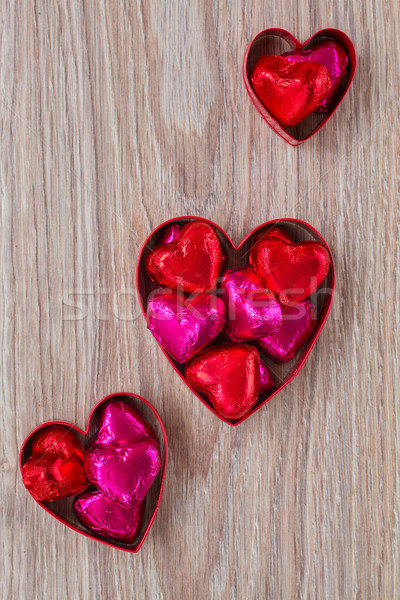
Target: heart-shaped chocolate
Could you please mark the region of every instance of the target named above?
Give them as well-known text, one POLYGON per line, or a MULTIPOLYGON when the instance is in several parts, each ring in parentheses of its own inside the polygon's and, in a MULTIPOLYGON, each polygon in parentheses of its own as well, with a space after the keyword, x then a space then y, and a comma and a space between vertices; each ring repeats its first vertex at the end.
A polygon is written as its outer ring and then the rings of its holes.
POLYGON ((224 330, 224 335, 232 341, 251 341, 257 338, 261 338, 278 332, 282 323, 282 309, 274 296, 264 289, 254 269, 249 267, 242 269, 236 269, 226 272, 221 281, 221 288, 224 293, 222 297, 228 309, 228 316, 224 330))
POLYGON ((314 62, 293 62, 283 56, 265 55, 259 59, 251 76, 252 86, 257 96, 264 106, 283 128, 295 126, 302 122, 306 117, 315 112, 325 99, 331 87, 331 80, 327 69, 321 64, 314 62))
POLYGON ((159 471, 160 465, 160 459, 157 441, 152 438, 144 438, 133 443, 105 445, 94 443, 86 450, 84 461, 85 471, 88 479, 94 486, 112 500, 116 501, 132 509, 144 500, 159 471))
MULTIPOLYGON (((225 273, 233 269, 244 269, 249 267, 249 257, 251 250, 260 239, 265 239, 266 234, 272 240, 284 243, 292 243, 317 242, 322 245, 329 257, 329 269, 323 285, 311 295, 311 301, 316 307, 317 323, 313 333, 292 360, 279 365, 272 363, 256 340, 251 341, 253 345, 261 350, 261 360, 265 361, 275 378, 276 384, 273 388, 269 382, 269 389, 263 388, 251 409, 246 415, 233 419, 223 417, 215 408, 205 393, 195 390, 185 376, 185 365, 175 360, 162 348, 169 361, 191 389, 210 410, 226 423, 237 425, 252 414, 288 384, 298 373, 306 360, 324 325, 331 307, 335 280, 332 256, 326 243, 317 231, 306 223, 295 219, 284 219, 268 222, 256 228, 236 247, 223 230, 213 223, 196 217, 182 217, 162 224, 153 231, 144 244, 139 257, 137 268, 137 285, 140 303, 145 317, 150 298, 160 290, 158 283, 153 281, 146 270, 147 257, 159 245, 161 240, 165 243, 166 236, 173 240, 179 239, 180 232, 187 224, 200 221, 213 227, 223 251, 224 261, 220 274, 220 280, 224 277, 225 273)), ((227 341, 222 332, 211 344, 220 344, 227 341)), ((222 297, 224 291, 217 288, 217 296, 222 297)), ((211 345, 200 352, 205 352, 211 345)))
POLYGON ((45 428, 36 435, 32 445, 31 455, 22 467, 22 475, 24 484, 36 501, 55 501, 78 494, 86 489, 89 485, 83 466, 84 451, 81 445, 73 433, 63 427, 55 425, 45 428))
POLYGON ((271 359, 279 363, 291 360, 313 333, 317 322, 315 306, 307 299, 295 304, 296 305, 286 307, 283 312, 282 326, 277 333, 259 340, 260 347, 271 359))
POLYGON ((265 363, 264 360, 260 359, 259 374, 258 396, 264 396, 273 390, 275 386, 275 379, 270 370, 265 363))
POLYGON ((132 544, 140 531, 145 505, 144 501, 134 507, 127 507, 111 498, 99 491, 89 491, 79 496, 74 503, 74 510, 80 522, 89 530, 103 536, 128 544, 132 544))
POLYGON ((158 414, 148 401, 136 395, 121 393, 108 396, 99 402, 91 411, 85 431, 73 425, 63 422, 45 423, 31 432, 22 445, 20 453, 20 468, 22 474, 32 454, 39 449, 34 440, 47 438, 45 434, 48 429, 61 428, 66 439, 73 436, 83 447, 87 445, 87 440, 95 440, 96 444, 106 448, 108 444, 117 446, 119 441, 123 447, 127 442, 148 440, 147 451, 153 443, 157 445, 161 454, 161 468, 143 503, 144 487, 140 481, 136 487, 138 494, 138 502, 133 510, 127 507, 125 512, 122 504, 114 505, 111 498, 104 498, 101 492, 91 487, 83 495, 58 501, 46 502, 35 498, 39 505, 61 522, 77 532, 110 546, 117 547, 129 552, 137 552, 142 545, 152 525, 161 501, 167 458, 167 441, 165 429, 158 414), (109 538, 113 538, 113 531, 109 527, 102 529, 103 517, 110 519, 110 515, 115 517, 115 530, 123 541, 113 541, 101 536, 107 532, 109 538), (104 416, 111 401, 128 405, 135 410, 109 412, 104 416), (92 528, 93 533, 84 528, 75 515, 79 514, 81 522, 92 528), (98 431, 97 422, 101 415, 102 428, 98 431), (121 538, 121 530, 125 533, 121 538), (135 411, 139 413, 137 417, 135 411))
POLYGON ((266 235, 258 240, 251 250, 249 261, 264 286, 275 294, 281 304, 285 305, 302 301, 314 293, 324 280, 329 270, 331 262, 331 257, 327 248, 319 242, 307 241, 300 243, 287 242, 266 235))
POLYGON ((260 371, 260 358, 259 353, 255 347, 242 343, 229 343, 231 344, 213 345, 203 350, 187 363, 185 370, 185 376, 190 385, 197 391, 206 395, 221 416, 229 420, 238 420, 247 415, 256 402, 259 393, 260 371))
POLYGON ((214 295, 202 293, 192 298, 186 299, 181 293, 169 290, 165 291, 161 290, 159 293, 155 293, 148 301, 147 312, 147 322, 148 328, 163 347, 177 362, 182 363, 190 359, 199 351, 213 340, 220 332, 225 323, 226 315, 226 309, 224 303, 214 295))
MULTIPOLYGON (((354 47, 347 35, 336 29, 323 29, 302 44, 290 33, 282 29, 273 28, 265 30, 258 34, 247 48, 243 63, 243 76, 246 89, 253 103, 264 119, 283 139, 294 146, 299 145, 314 135, 326 123, 336 110, 346 94, 354 77, 356 66, 356 55, 354 47), (313 112, 299 123, 294 126, 287 126, 283 109, 277 112, 273 103, 271 112, 257 94, 251 80, 254 69, 258 61, 266 55, 281 55, 289 62, 307 64, 320 64, 328 70, 331 82, 330 88, 320 102, 319 106, 315 106, 318 112, 313 112), (331 42, 336 45, 333 52, 329 52, 323 44, 331 42), (333 58, 337 59, 334 69, 332 65, 333 58), (342 54, 341 48, 346 55, 347 63, 342 54), (343 68, 344 72, 337 72, 343 68), (283 126, 278 122, 282 120, 283 126)), ((300 96, 304 91, 304 87, 300 85, 298 99, 300 104, 300 96)), ((311 77, 316 75, 311 67, 310 72, 311 77)))
POLYGON ((223 263, 223 256, 218 237, 212 227, 204 221, 189 223, 170 241, 161 244, 148 253, 146 261, 146 268, 151 278, 166 288, 177 289, 186 293, 193 293, 206 292, 214 288, 223 263))

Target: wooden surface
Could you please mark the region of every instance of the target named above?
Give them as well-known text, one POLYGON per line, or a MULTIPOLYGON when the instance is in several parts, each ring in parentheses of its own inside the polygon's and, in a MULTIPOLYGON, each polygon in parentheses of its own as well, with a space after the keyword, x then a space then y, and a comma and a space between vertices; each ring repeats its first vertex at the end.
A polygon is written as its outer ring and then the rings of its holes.
POLYGON ((399 461, 400 442, 399 373, 399 6, 395 0, 245 2, 208 0, 2 1, 0 36, 1 152, 0 156, 2 297, 0 329, 2 382, 1 442, 1 536, 0 587, 3 599, 196 599, 398 599, 400 594, 399 518, 400 498, 399 461), (200 215, 218 222, 237 243, 252 227, 272 218, 297 217, 313 224, 329 242, 336 260, 337 292, 330 318, 304 369, 288 388, 237 429, 223 424, 193 396, 169 365, 145 326, 135 294, 135 265, 143 239, 164 219, 182 214, 200 215), (17 463, 20 444, 31 429, 46 419, 64 419, 84 427, 90 408, 105 394, 122 390, 139 393, 154 403, 166 425, 170 448, 165 494, 153 528, 139 555, 128 555, 82 537, 60 525, 36 505, 22 485, 17 463), (285 27, 303 41, 322 27, 339 27, 353 39, 359 60, 355 81, 338 112, 321 132, 301 147, 293 149, 270 130, 250 103, 241 78, 242 56, 253 35, 268 26, 285 27))

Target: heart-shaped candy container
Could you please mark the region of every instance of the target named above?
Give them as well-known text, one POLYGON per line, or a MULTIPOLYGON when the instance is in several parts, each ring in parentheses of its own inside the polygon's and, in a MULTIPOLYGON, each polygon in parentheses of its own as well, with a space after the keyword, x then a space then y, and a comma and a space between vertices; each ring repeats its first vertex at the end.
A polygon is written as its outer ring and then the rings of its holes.
POLYGON ((187 384, 206 406, 226 423, 237 425, 253 413, 289 383, 300 370, 320 333, 330 310, 334 287, 334 268, 330 250, 318 232, 306 223, 293 219, 285 219, 268 222, 255 229, 236 248, 222 229, 210 221, 193 217, 182 217, 160 225, 144 243, 137 266, 137 286, 142 309, 148 325, 170 362, 187 384), (193 279, 194 268, 198 289, 185 290, 186 282, 193 279), (201 255, 208 254, 203 272, 201 255), (160 283, 168 280, 170 289, 160 283))
POLYGON ((346 94, 354 77, 356 66, 356 56, 353 44, 343 32, 335 29, 323 29, 302 44, 287 31, 275 28, 265 30, 256 36, 247 49, 243 63, 243 77, 248 94, 261 115, 273 129, 291 145, 298 145, 316 133, 329 119, 338 107, 346 94))
POLYGON ((20 453, 20 467, 24 483, 34 498, 47 512, 72 529, 108 545, 132 552, 137 552, 143 543, 152 525, 161 500, 167 457, 167 441, 164 427, 156 411, 144 398, 130 394, 114 394, 101 400, 89 415, 86 432, 66 422, 52 422, 43 424, 30 433, 23 444, 20 453))

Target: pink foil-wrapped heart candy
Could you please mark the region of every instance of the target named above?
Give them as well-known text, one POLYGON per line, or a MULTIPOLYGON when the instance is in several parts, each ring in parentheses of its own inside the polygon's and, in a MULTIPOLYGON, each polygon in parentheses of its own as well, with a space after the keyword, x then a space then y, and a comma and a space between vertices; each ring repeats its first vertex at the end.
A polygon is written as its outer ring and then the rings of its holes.
POLYGON ((99 429, 96 438, 96 444, 109 445, 115 444, 122 445, 132 444, 147 437, 157 440, 154 432, 148 424, 144 420, 137 410, 127 403, 120 400, 113 400, 105 405, 102 409, 99 418, 99 429))
POLYGON ((285 308, 283 312, 282 326, 278 333, 268 337, 259 340, 262 350, 267 353, 270 358, 279 363, 288 361, 292 359, 301 347, 314 331, 317 322, 315 306, 308 300, 304 300, 294 305, 285 308))
POLYGON ((221 286, 224 291, 222 298, 227 308, 227 318, 224 333, 231 341, 249 341, 276 333, 280 329, 282 321, 282 311, 280 305, 272 294, 263 287, 255 271, 250 267, 227 271, 222 280, 221 286))
POLYGON ((115 401, 110 403, 100 417, 100 426, 99 435, 85 453, 84 462, 85 473, 89 481, 109 498, 121 503, 130 508, 136 507, 145 497, 156 477, 161 467, 161 460, 158 442, 143 426, 143 419, 137 420, 137 412, 128 405, 120 401, 115 401), (113 429, 114 424, 118 424, 117 431, 113 429))
POLYGON ((158 241, 159 244, 170 243, 175 241, 179 239, 181 230, 182 230, 182 226, 178 224, 172 224, 168 226, 167 226, 163 232, 159 240, 158 241))
POLYGON ((331 86, 320 106, 317 110, 320 112, 325 112, 329 110, 335 101, 344 79, 349 61, 349 59, 343 46, 338 42, 334 40, 328 40, 314 44, 311 48, 304 50, 296 50, 283 54, 284 57, 294 63, 314 62, 323 65, 327 70, 331 79, 331 86))
POLYGON ((148 301, 147 314, 147 327, 165 350, 178 362, 182 363, 190 359, 200 350, 209 344, 221 331, 225 322, 226 312, 224 303, 214 295, 206 294, 201 294, 192 298, 186 299, 181 293, 169 290, 155 293, 148 301))
POLYGON ((275 387, 275 380, 270 370, 262 359, 260 357, 259 377, 258 394, 260 396, 269 392, 275 387))
POLYGON ((144 508, 144 501, 133 508, 129 508, 111 499, 99 491, 85 492, 74 501, 74 511, 82 525, 91 531, 120 542, 129 544, 133 543, 140 529, 142 523, 144 508))

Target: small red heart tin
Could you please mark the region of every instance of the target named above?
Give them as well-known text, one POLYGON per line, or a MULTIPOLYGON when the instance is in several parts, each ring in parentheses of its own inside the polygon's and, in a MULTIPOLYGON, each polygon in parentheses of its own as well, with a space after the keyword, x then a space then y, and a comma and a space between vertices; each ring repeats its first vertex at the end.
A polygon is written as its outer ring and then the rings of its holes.
MULTIPOLYGON (((261 357, 274 374, 278 383, 273 390, 260 396, 252 409, 242 418, 233 421, 224 418, 215 410, 206 396, 194 390, 188 382, 185 376, 185 365, 176 361, 160 346, 168 360, 195 395, 219 418, 230 425, 236 426, 253 414, 294 379, 304 364, 324 326, 332 305, 335 283, 335 275, 332 254, 327 244, 320 234, 310 225, 297 219, 278 219, 270 221, 259 226, 246 236, 237 247, 225 232, 217 225, 211 221, 197 217, 183 216, 163 223, 150 234, 144 243, 139 256, 137 267, 137 290, 142 311, 146 319, 148 299, 161 287, 151 279, 146 270, 146 262, 149 255, 158 244, 167 229, 172 225, 182 226, 194 221, 202 221, 212 226, 217 234, 224 254, 223 268, 220 277, 228 270, 248 266, 249 254, 253 245, 260 235, 277 226, 282 227, 295 243, 310 240, 320 242, 328 251, 331 263, 328 274, 323 284, 310 298, 317 308, 317 324, 314 332, 294 358, 290 361, 279 365, 273 363, 260 352, 261 357)), ((218 343, 218 338, 213 342, 218 343)))
POLYGON ((246 89, 254 105, 263 118, 273 130, 287 142, 293 146, 299 145, 310 138, 323 127, 334 113, 344 98, 354 78, 356 67, 356 54, 353 44, 347 35, 339 30, 330 28, 321 30, 302 44, 290 33, 283 29, 271 28, 263 31, 256 36, 247 48, 244 58, 242 72, 246 89), (295 50, 308 50, 316 44, 328 40, 334 40, 342 45, 349 59, 348 68, 335 102, 328 112, 322 113, 314 112, 297 125, 284 129, 268 111, 258 98, 251 84, 251 75, 258 60, 263 56, 269 54, 281 55, 285 52, 295 50))
POLYGON ((137 395, 128 393, 116 393, 103 398, 92 410, 89 415, 86 430, 62 421, 51 421, 38 426, 29 434, 23 443, 20 452, 19 459, 20 471, 31 454, 32 443, 36 434, 47 427, 57 425, 62 426, 73 432, 84 448, 88 446, 97 432, 97 416, 105 404, 111 400, 120 400, 124 401, 136 409, 147 423, 153 429, 159 444, 162 464, 161 469, 147 495, 142 526, 133 544, 127 544, 105 538, 89 531, 80 524, 72 508, 74 498, 68 498, 51 502, 43 502, 35 500, 40 506, 59 521, 78 533, 98 541, 106 545, 132 553, 138 552, 149 532, 159 508, 164 484, 168 449, 166 432, 163 424, 157 412, 147 400, 137 395))

